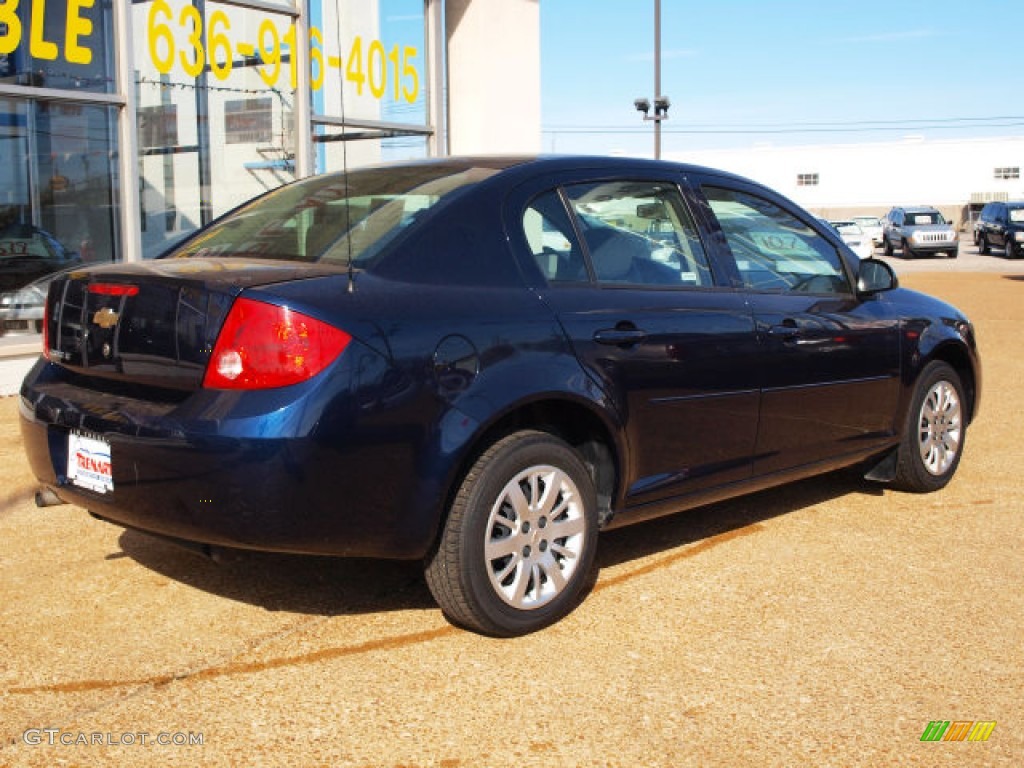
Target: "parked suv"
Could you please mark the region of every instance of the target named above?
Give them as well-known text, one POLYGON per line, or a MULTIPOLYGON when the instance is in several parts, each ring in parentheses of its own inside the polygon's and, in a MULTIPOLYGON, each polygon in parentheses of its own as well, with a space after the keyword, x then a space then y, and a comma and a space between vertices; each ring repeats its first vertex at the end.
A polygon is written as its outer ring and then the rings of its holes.
POLYGON ((913 258, 919 255, 944 253, 953 258, 957 258, 958 236, 952 225, 946 221, 938 210, 929 206, 916 206, 912 207, 895 207, 890 210, 885 219, 883 233, 883 243, 884 251, 887 256, 893 255, 894 249, 900 249, 904 258, 913 258))
POLYGON ((975 227, 975 241, 981 254, 988 254, 991 246, 1005 248, 1006 256, 1011 258, 1020 257, 1024 254, 1024 200, 1013 202, 990 202, 984 206, 975 227))

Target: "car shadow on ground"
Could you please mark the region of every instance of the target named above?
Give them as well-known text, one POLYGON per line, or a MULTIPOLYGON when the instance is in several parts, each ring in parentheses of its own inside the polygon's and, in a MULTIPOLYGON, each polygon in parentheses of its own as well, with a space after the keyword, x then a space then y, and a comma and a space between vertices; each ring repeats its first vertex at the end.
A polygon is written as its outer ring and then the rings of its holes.
MULTIPOLYGON (((118 538, 122 551, 106 556, 110 560, 128 556, 145 568, 193 588, 231 600, 262 607, 267 610, 329 616, 436 608, 423 577, 421 563, 373 559, 353 559, 237 551, 228 552, 217 562, 171 542, 128 529, 118 538)), ((599 570, 617 566, 699 542, 849 494, 882 494, 882 486, 866 482, 857 471, 846 470, 604 533, 600 539, 597 557, 599 570)))
POLYGON ((701 507, 602 534, 598 556, 599 567, 608 568, 664 551, 680 548, 747 528, 766 521, 848 495, 883 495, 885 486, 870 482, 863 478, 863 470, 847 469, 706 506, 701 507))
POLYGON ((123 552, 108 557, 128 556, 146 568, 199 590, 232 600, 259 606, 269 611, 281 611, 328 616, 430 608, 436 606, 426 586, 420 562, 354 558, 344 558, 226 550, 216 561, 169 541, 127 529, 118 539, 123 552))

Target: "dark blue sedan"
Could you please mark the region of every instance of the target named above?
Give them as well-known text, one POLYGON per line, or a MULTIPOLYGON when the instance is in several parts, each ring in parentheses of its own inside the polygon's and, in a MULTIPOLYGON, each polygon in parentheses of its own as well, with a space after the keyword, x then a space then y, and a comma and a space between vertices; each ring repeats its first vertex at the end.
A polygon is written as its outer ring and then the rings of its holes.
POLYGON ((640 160, 564 158, 452 158, 313 177, 272 191, 220 219, 155 261, 91 267, 58 275, 48 288, 44 353, 20 390, 25 446, 45 501, 74 503, 111 522, 212 549, 223 547, 337 555, 424 559, 427 583, 450 621, 490 635, 519 635, 545 626, 572 610, 593 578, 597 532, 850 465, 863 465, 868 477, 910 491, 936 491, 952 479, 980 399, 981 375, 973 328, 961 312, 933 298, 902 289, 884 262, 857 259, 831 230, 786 199, 746 179, 704 168, 640 160))

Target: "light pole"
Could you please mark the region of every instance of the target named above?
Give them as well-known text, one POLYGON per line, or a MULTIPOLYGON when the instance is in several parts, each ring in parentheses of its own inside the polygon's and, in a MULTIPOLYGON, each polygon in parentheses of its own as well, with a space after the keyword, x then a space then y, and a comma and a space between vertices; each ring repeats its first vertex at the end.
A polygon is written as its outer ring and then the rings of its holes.
POLYGON ((661 121, 668 119, 668 111, 670 104, 668 97, 661 95, 661 0, 654 0, 654 114, 650 115, 651 103, 647 98, 639 98, 634 101, 634 107, 643 114, 644 121, 654 121, 654 159, 661 159, 661 121))

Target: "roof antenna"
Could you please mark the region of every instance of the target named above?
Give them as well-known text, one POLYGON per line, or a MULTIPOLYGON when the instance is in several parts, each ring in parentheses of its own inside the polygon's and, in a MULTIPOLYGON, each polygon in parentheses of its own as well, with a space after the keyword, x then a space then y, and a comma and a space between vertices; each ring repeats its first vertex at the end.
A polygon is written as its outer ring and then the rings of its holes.
MULTIPOLYGON (((348 259, 348 272, 347 293, 354 293, 354 276, 353 253, 351 225, 351 202, 349 190, 349 173, 347 161, 347 140, 345 136, 346 124, 344 87, 345 79, 339 68, 339 87, 340 107, 342 123, 341 128, 342 134, 341 139, 343 160, 344 198, 344 228, 348 259)), ((337 50, 341 52, 341 17, 340 6, 336 6, 336 34, 337 50)))

